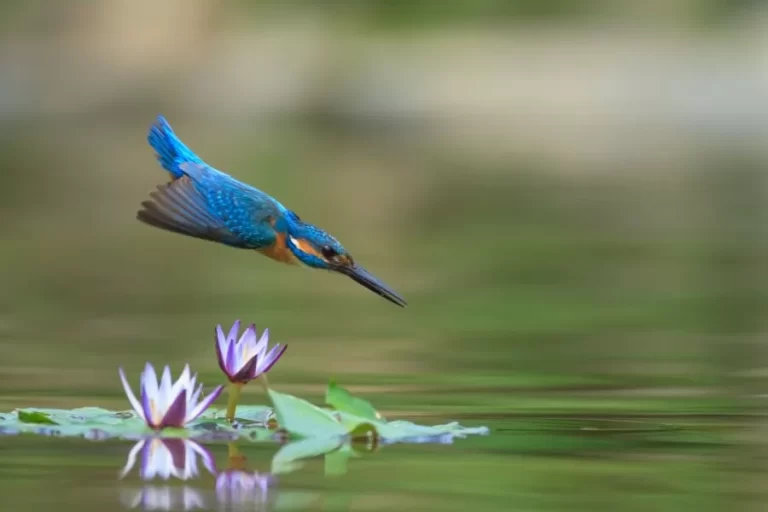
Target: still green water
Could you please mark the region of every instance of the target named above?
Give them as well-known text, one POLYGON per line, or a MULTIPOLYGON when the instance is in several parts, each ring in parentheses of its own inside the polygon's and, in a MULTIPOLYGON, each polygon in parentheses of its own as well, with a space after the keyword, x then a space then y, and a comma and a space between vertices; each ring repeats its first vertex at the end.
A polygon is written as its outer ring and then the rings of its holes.
MULTIPOLYGON (((137 206, 163 177, 143 140, 147 123, 143 116, 134 123, 47 123, 0 131, 2 233, 0 305, 0 412, 20 407, 127 407, 116 372, 120 365, 135 379, 145 361, 171 365, 176 374, 187 361, 209 387, 222 382, 213 351, 213 327, 240 319, 270 328, 272 339, 290 345, 285 357, 269 374, 274 388, 320 403, 329 377, 370 401, 389 418, 434 424, 457 420, 467 426, 487 425, 490 435, 457 440, 451 445, 388 445, 348 461, 346 473, 328 475, 322 455, 278 479, 264 506, 275 510, 656 510, 757 508, 765 501, 765 446, 762 421, 766 365, 762 336, 768 294, 763 281, 765 203, 761 161, 713 152, 694 170, 680 167, 621 177, 560 175, 529 162, 485 160, 439 148, 412 150, 402 140, 382 134, 288 126, 258 131, 243 127, 174 124, 208 161, 273 194, 307 218, 333 231, 359 261, 406 297, 410 307, 398 309, 342 277, 278 265, 256 255, 157 232, 133 221, 137 206)), ((0 493, 4 510, 108 510, 131 505, 146 485, 158 508, 183 496, 217 510, 213 477, 202 471, 199 479, 143 482, 134 474, 117 479, 133 443, 15 436, 0 438, 0 493)), ((241 445, 252 469, 267 473, 278 444, 241 445)), ((227 446, 220 443, 210 446, 220 467, 227 467, 227 446)), ((246 389, 244 403, 265 403, 257 389, 246 389)))
MULTIPOLYGON (((679 429, 670 428, 657 419, 608 420, 549 418, 488 418, 476 421, 492 426, 490 436, 455 440, 454 444, 392 445, 382 447, 360 446, 353 458, 331 461, 332 454, 312 458, 290 473, 277 476, 265 492, 228 498, 216 493, 215 478, 199 464, 200 476, 184 481, 177 478, 143 481, 135 468, 123 480, 118 478, 134 443, 29 437, 5 437, 0 440, 0 482, 5 510, 110 510, 121 507, 143 510, 437 510, 674 510, 689 509, 714 510, 759 504, 764 495, 750 488, 762 476, 751 468, 734 443, 752 430, 750 422, 713 418, 679 429)), ((239 448, 247 458, 247 470, 269 473, 278 445, 240 443, 239 448)), ((228 467, 228 447, 221 443, 207 444, 221 471, 228 467)))

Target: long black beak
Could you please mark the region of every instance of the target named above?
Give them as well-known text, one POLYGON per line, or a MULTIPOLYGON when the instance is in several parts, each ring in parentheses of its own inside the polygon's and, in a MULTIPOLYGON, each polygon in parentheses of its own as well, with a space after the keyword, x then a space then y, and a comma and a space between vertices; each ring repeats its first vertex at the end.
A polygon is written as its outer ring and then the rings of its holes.
POLYGON ((362 267, 356 265, 354 266, 337 267, 339 272, 348 276, 360 284, 389 301, 399 306, 404 307, 407 305, 406 301, 399 295, 385 284, 362 267))

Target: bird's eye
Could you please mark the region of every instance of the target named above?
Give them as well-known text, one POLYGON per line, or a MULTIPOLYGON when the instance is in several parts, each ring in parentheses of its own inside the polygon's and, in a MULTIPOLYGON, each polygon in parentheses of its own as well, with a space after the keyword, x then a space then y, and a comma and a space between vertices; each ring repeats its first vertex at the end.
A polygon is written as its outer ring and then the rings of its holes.
POLYGON ((337 256, 338 254, 331 246, 327 245, 324 245, 321 250, 323 255, 326 259, 331 260, 337 256))

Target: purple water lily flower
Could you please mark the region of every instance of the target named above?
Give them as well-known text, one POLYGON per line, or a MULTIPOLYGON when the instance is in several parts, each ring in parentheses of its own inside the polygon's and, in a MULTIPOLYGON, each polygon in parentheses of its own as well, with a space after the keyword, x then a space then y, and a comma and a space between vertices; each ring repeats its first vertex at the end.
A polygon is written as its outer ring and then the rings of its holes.
POLYGON ((208 450, 196 442, 190 439, 174 438, 163 439, 159 438, 149 438, 141 440, 133 447, 129 453, 126 464, 121 473, 121 478, 128 474, 134 466, 138 455, 141 454, 141 461, 139 475, 142 480, 151 480, 158 477, 167 480, 172 476, 182 480, 192 479, 198 477, 198 457, 208 472, 215 475, 217 472, 214 457, 208 450))
POLYGON ((251 324, 244 332, 238 341, 237 337, 240 327, 239 319, 234 324, 226 336, 220 324, 216 328, 216 349, 219 366, 231 383, 243 384, 258 377, 259 375, 267 373, 286 351, 287 345, 276 344, 267 352, 269 334, 268 329, 264 330, 258 342, 255 324, 251 324))
POLYGON ((220 385, 201 401, 202 383, 195 389, 197 374, 192 375, 187 364, 178 380, 172 384, 169 366, 164 367, 162 378, 159 383, 153 366, 148 362, 141 376, 140 391, 141 403, 133 393, 122 369, 119 369, 119 374, 129 401, 136 412, 146 423, 151 429, 158 430, 168 427, 174 427, 181 428, 201 415, 218 397, 224 387, 220 385))

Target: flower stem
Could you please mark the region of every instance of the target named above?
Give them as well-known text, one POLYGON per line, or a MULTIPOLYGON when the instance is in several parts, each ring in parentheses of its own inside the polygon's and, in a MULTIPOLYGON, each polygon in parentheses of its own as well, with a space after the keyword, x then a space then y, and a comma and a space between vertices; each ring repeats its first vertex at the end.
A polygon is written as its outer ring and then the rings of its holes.
POLYGON ((230 423, 234 422, 236 409, 240 396, 243 384, 241 383, 230 383, 228 390, 229 397, 228 401, 226 418, 230 423))
POLYGON ((269 384, 266 373, 263 373, 259 375, 259 380, 263 387, 266 393, 270 392, 269 391, 269 384))

